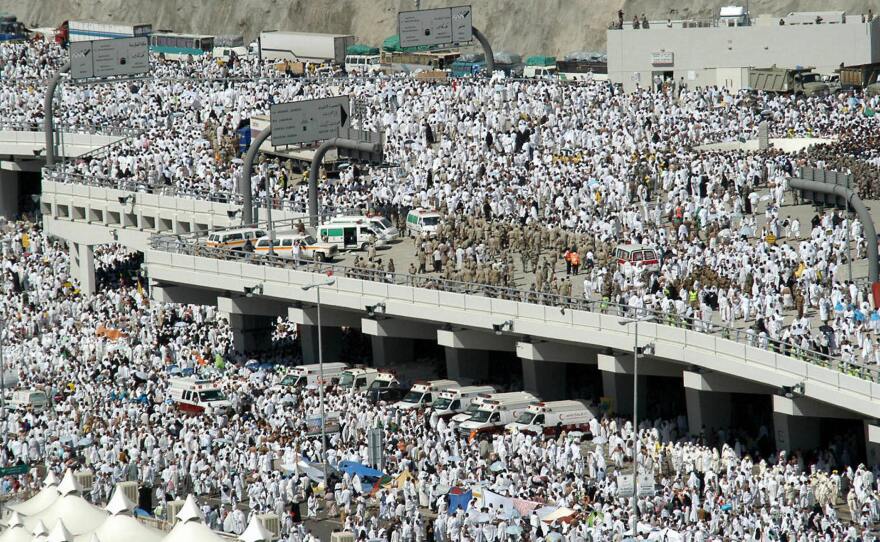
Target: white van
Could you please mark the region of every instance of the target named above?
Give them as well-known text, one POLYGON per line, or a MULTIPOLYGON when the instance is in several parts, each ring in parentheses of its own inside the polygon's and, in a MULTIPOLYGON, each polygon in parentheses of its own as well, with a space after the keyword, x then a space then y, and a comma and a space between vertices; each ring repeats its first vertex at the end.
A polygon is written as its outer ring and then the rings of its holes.
POLYGON ((442 418, 450 418, 465 411, 473 402, 477 398, 482 395, 488 396, 496 391, 492 386, 466 386, 459 388, 454 388, 440 392, 439 397, 432 405, 432 411, 442 418))
MULTIPOLYGON (((283 387, 314 387, 319 383, 321 372, 321 364, 316 363, 297 366, 292 369, 290 373, 283 378, 279 384, 283 387)), ((344 371, 349 368, 346 363, 323 363, 323 377, 325 382, 330 382, 339 379, 344 371)))
POLYGON ((407 234, 411 237, 423 236, 432 237, 437 235, 442 216, 437 212, 421 208, 417 208, 408 212, 406 220, 406 224, 407 234))
POLYGON ((374 380, 369 385, 367 389, 370 390, 394 387, 401 385, 395 374, 385 371, 379 371, 374 380))
POLYGON ((363 218, 356 221, 348 222, 328 222, 318 227, 318 236, 322 242, 336 244, 340 250, 365 250, 369 247, 371 236, 375 237, 375 245, 377 248, 385 246, 386 242, 368 221, 363 218))
POLYGON ((321 262, 330 261, 337 252, 336 244, 318 242, 313 236, 296 232, 280 232, 276 234, 274 244, 267 235, 256 242, 254 254, 259 255, 269 255, 271 242, 274 246, 274 252, 276 256, 287 258, 294 258, 294 245, 299 244, 300 248, 300 259, 311 261, 316 260, 321 262))
POLYGON ((242 250, 247 240, 250 240, 252 244, 255 244, 257 239, 261 238, 267 235, 266 231, 259 228, 238 228, 213 232, 208 235, 207 246, 213 248, 221 248, 233 250, 242 250))
POLYGON ((624 245, 618 245, 615 251, 615 258, 619 266, 631 265, 643 270, 652 271, 658 271, 660 267, 660 262, 655 250, 648 246, 637 244, 628 244, 624 245))
POLYGON ((370 224, 377 233, 379 237, 388 242, 396 241, 400 236, 399 231, 388 218, 380 215, 350 215, 346 216, 339 216, 331 218, 329 223, 351 223, 361 221, 365 221, 370 224))
POLYGON ((472 415, 470 419, 462 423, 458 428, 461 433, 473 435, 480 433, 492 433, 501 431, 504 426, 518 419, 530 404, 539 402, 538 398, 527 392, 513 392, 515 393, 497 394, 488 399, 483 399, 480 406, 472 415))
POLYGON ((215 46, 212 51, 212 57, 225 63, 225 62, 229 62, 233 52, 239 59, 243 59, 247 57, 249 53, 248 49, 242 46, 229 47, 227 46, 215 46))
POLYGON ((209 407, 215 410, 229 408, 231 404, 224 395, 214 381, 191 378, 171 378, 169 394, 180 410, 195 413, 202 413, 209 407))
POLYGON ((394 407, 402 410, 406 410, 427 407, 431 406, 435 397, 437 397, 439 392, 459 386, 458 382, 451 380, 435 380, 424 382, 418 382, 414 384, 408 393, 404 396, 402 400, 394 404, 394 407))
POLYGON ((16 390, 12 392, 7 400, 6 405, 10 410, 41 412, 47 409, 50 405, 50 401, 46 392, 39 390, 30 389, 28 390, 16 390))
POLYGON ((345 58, 345 71, 350 75, 371 75, 381 71, 380 59, 380 55, 347 55, 345 58))
POLYGON ((509 432, 521 432, 534 435, 542 434, 547 435, 553 435, 557 430, 569 432, 574 431, 588 432, 589 428, 589 421, 597 416, 583 402, 574 400, 563 400, 561 401, 543 402, 530 405, 524 413, 514 422, 508 425, 506 429, 509 432))

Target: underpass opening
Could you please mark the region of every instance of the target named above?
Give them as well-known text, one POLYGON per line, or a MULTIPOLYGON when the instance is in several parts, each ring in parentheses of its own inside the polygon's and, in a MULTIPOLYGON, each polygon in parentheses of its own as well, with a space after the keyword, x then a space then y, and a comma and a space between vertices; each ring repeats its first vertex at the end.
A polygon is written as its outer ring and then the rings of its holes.
POLYGON ((674 419, 681 415, 686 415, 687 411, 685 392, 680 377, 647 376, 646 407, 642 411, 646 413, 649 419, 674 419))
POLYGON ((602 377, 597 365, 573 363, 565 363, 566 373, 566 384, 565 399, 584 400, 591 404, 599 404, 602 396, 602 377))

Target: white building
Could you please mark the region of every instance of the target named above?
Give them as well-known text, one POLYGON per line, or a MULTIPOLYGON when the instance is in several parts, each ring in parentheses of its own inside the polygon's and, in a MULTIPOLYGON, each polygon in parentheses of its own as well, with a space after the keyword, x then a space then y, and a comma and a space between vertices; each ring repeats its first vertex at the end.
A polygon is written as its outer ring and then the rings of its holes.
POLYGON ((650 21, 647 28, 634 28, 632 22, 624 22, 623 28, 607 30, 608 76, 610 81, 623 84, 627 91, 651 85, 658 77, 693 86, 725 86, 732 89, 748 88, 749 68, 810 66, 820 73, 829 74, 842 65, 855 65, 880 62, 880 18, 864 23, 861 15, 847 15, 843 12, 811 12, 791 13, 783 17, 763 16, 751 21, 745 12, 731 13, 731 8, 723 8, 719 17, 713 20, 689 21, 650 21))

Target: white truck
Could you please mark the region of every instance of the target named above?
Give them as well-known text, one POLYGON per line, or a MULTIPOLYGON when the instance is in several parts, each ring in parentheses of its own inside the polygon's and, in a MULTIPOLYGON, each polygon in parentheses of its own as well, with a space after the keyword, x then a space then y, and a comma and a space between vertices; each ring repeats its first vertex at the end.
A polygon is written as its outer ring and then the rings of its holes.
POLYGON ((343 371, 339 379, 339 387, 346 389, 353 388, 358 391, 372 389, 384 388, 398 383, 396 378, 391 372, 385 372, 375 368, 357 367, 343 371))
POLYGON ((152 24, 119 24, 105 23, 93 21, 76 21, 72 20, 68 22, 68 33, 70 42, 74 42, 100 40, 142 36, 149 36, 152 32, 152 24))
POLYGON ((209 408, 214 411, 230 408, 231 404, 214 381, 191 378, 171 378, 169 396, 181 411, 195 413, 203 413, 209 408))
POLYGON ((27 390, 16 390, 11 392, 6 402, 6 406, 11 410, 41 412, 47 409, 51 403, 46 391, 29 389, 27 390))
POLYGON ((594 412, 583 402, 575 400, 563 400, 559 401, 543 402, 529 405, 526 411, 522 413, 516 421, 507 425, 506 430, 510 432, 521 432, 534 435, 553 435, 557 430, 566 432, 577 431, 587 432, 589 428, 589 421, 596 417, 594 412))
POLYGON ((439 398, 434 401, 432 405, 432 412, 442 418, 450 418, 465 411, 480 395, 489 395, 495 393, 495 389, 490 386, 467 386, 459 388, 454 388, 440 392, 439 398))
POLYGON ((472 437, 479 433, 494 433, 503 430, 504 426, 518 419, 523 412, 527 410, 530 404, 539 402, 538 398, 527 392, 512 392, 514 393, 495 394, 487 399, 482 399, 480 407, 472 414, 470 419, 462 423, 458 429, 460 433, 467 434, 472 437))
POLYGON ((402 400, 394 404, 395 408, 403 410, 422 408, 430 406, 439 393, 445 390, 459 386, 459 383, 453 380, 447 380, 435 380, 415 383, 402 400))
POLYGON ((341 66, 345 64, 346 48, 354 44, 355 38, 351 35, 277 31, 265 31, 260 33, 259 47, 262 60, 282 60, 317 63, 334 63, 341 66))
MULTIPOLYGON (((321 371, 322 370, 320 364, 307 364, 294 367, 291 372, 284 377, 280 383, 281 387, 301 387, 305 386, 310 387, 316 387, 320 379, 321 371)), ((339 379, 344 371, 349 368, 346 363, 323 363, 323 377, 325 382, 330 382, 335 379, 339 379)))

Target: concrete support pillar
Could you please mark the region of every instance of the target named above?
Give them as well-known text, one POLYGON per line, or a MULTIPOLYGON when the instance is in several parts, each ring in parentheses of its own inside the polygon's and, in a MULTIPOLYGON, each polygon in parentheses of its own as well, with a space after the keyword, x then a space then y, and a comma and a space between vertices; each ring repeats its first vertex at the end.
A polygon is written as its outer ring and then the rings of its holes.
POLYGON ((876 420, 865 420, 864 423, 865 430, 866 458, 868 467, 872 468, 880 462, 880 423, 876 420))
MULTIPOLYGON (((339 362, 342 350, 343 336, 342 328, 336 327, 322 326, 321 332, 321 343, 323 351, 323 360, 325 363, 332 362, 339 362)), ((299 333, 304 363, 310 364, 319 362, 318 348, 318 326, 314 325, 299 325, 299 333)))
POLYGON ((415 361, 415 340, 406 338, 374 336, 371 337, 373 360, 373 367, 387 367, 415 361))
POLYGON ((68 246, 71 277, 77 279, 79 283, 80 291, 87 295, 93 295, 96 291, 96 283, 94 257, 94 247, 89 245, 68 241, 68 246))
POLYGON ((779 412, 773 412, 773 420, 776 449, 792 452, 796 450, 816 450, 820 443, 820 418, 791 415, 779 412))
POLYGON ((708 434, 713 429, 729 428, 731 420, 731 394, 724 392, 709 392, 685 387, 689 431, 691 435, 698 435, 704 431, 708 434))
POLYGON ((0 215, 12 221, 18 215, 19 195, 19 182, 18 173, 14 171, 0 170, 0 215))
POLYGON ((233 337, 233 346, 236 351, 244 353, 262 350, 271 344, 271 334, 275 321, 272 317, 257 315, 233 313, 221 313, 222 316, 228 319, 233 337))
MULTIPOLYGON (((603 393, 604 397, 610 400, 611 411, 616 415, 629 416, 633 415, 633 375, 602 371, 603 393)), ((638 377, 638 419, 645 419, 647 411, 647 376, 642 375, 638 377)))
POLYGON ((521 358, 524 390, 533 394, 546 401, 560 400, 566 398, 567 387, 565 363, 549 361, 539 361, 521 358))
POLYGON ((488 378, 489 360, 489 351, 449 347, 447 345, 445 352, 447 378, 455 380, 467 380, 476 381, 488 378))

